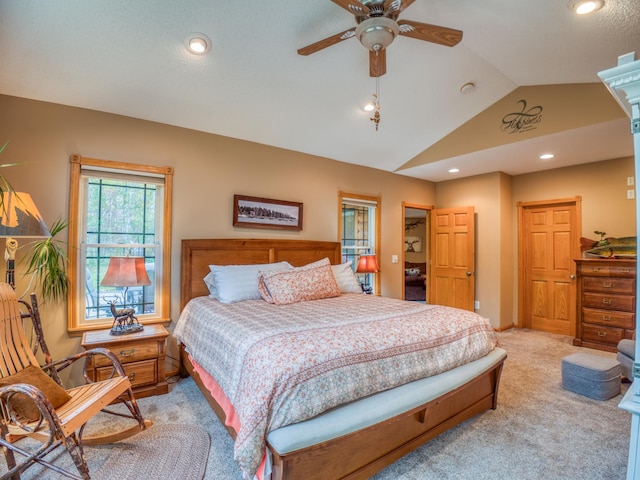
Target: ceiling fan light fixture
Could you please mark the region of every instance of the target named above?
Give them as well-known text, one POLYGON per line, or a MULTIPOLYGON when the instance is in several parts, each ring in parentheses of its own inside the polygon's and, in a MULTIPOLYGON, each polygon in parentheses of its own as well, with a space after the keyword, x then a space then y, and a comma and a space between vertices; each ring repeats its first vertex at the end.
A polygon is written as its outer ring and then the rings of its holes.
POLYGON ((604 6, 604 0, 571 0, 569 3, 569 8, 576 13, 580 15, 585 15, 591 13, 600 9, 604 6))
POLYGON ((186 47, 189 52, 196 55, 204 55, 210 51, 212 42, 207 36, 201 33, 195 33, 188 36, 185 42, 186 47))
POLYGON ((379 51, 384 49, 390 45, 399 32, 399 27, 395 21, 386 17, 371 17, 361 22, 356 28, 355 35, 363 46, 369 50, 374 51, 379 51))

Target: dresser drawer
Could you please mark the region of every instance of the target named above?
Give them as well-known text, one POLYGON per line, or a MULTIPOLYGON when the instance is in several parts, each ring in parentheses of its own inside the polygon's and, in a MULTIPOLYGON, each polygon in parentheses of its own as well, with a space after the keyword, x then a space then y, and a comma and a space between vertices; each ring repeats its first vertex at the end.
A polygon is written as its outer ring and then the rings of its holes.
POLYGON ((596 293, 588 293, 584 292, 582 296, 582 303, 583 307, 587 307, 599 309, 614 310, 618 310, 628 312, 635 312, 635 296, 611 295, 596 293))
POLYGON ((631 278, 621 278, 599 277, 588 276, 583 278, 583 291, 601 292, 610 293, 635 295, 635 279, 631 278))
MULTIPOLYGON (((584 276, 605 276, 624 277, 635 278, 636 274, 636 269, 635 265, 617 265, 613 264, 605 265, 600 264, 600 265, 581 264, 579 267, 579 273, 584 276)), ((610 260, 605 261, 610 263, 610 260)))
POLYGON ((635 329, 635 314, 633 313, 611 311, 595 309, 583 308, 582 311, 582 321, 585 323, 589 323, 610 326, 628 329, 635 329))
MULTIPOLYGON (((133 343, 133 342, 119 346, 110 347, 110 349, 123 364, 126 363, 157 358, 159 354, 158 349, 158 341, 150 341, 133 343)), ((93 357, 92 364, 97 367, 109 365, 112 363, 104 356, 100 355, 93 357)))
POLYGON ((584 323, 582 340, 608 344, 615 346, 617 346, 618 342, 625 337, 624 329, 612 327, 595 325, 584 323))
MULTIPOLYGON (((156 374, 157 368, 157 360, 148 360, 146 361, 123 364, 126 373, 133 387, 144 385, 153 384, 157 382, 156 374)), ((107 379, 111 377, 113 368, 109 367, 101 367, 96 369, 96 381, 99 381, 107 379)))

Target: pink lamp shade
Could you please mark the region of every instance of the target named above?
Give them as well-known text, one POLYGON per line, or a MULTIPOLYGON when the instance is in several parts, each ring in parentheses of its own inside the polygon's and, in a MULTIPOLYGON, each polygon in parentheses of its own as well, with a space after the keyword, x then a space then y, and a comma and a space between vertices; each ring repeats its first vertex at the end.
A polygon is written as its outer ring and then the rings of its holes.
POLYGON ((124 257, 111 257, 107 271, 101 283, 102 286, 112 286, 121 287, 142 286, 151 285, 145 266, 144 257, 134 257, 126 256, 124 257))
POLYGON ((375 254, 370 255, 363 255, 360 257, 358 265, 356 269, 356 273, 375 273, 379 272, 379 268, 375 254))

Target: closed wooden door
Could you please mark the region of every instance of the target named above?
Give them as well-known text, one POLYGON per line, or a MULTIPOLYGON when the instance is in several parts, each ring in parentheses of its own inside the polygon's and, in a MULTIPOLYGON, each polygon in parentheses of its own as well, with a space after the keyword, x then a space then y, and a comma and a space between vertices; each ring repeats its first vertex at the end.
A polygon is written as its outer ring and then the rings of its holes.
POLYGON ((576 282, 575 278, 576 266, 574 260, 580 256, 579 236, 579 196, 578 198, 543 202, 519 203, 519 279, 520 298, 519 305, 520 325, 527 328, 566 335, 575 336, 576 302, 576 282))
POLYGON ((454 307, 474 311, 475 287, 475 224, 473 207, 462 207, 460 208, 438 209, 432 211, 431 218, 431 243, 432 247, 429 289, 429 303, 454 307))

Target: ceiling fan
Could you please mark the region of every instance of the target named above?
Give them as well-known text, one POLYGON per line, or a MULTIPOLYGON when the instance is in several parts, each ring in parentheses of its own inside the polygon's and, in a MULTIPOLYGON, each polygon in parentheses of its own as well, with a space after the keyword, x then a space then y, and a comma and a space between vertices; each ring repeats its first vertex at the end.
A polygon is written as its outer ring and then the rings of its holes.
POLYGON ((378 77, 386 74, 386 49, 398 34, 429 42, 451 47, 460 42, 462 38, 463 32, 455 29, 408 20, 397 20, 399 15, 416 0, 330 0, 335 4, 347 10, 355 16, 357 26, 297 50, 300 55, 309 55, 330 46, 352 37, 358 38, 362 45, 369 50, 370 77, 378 77))

